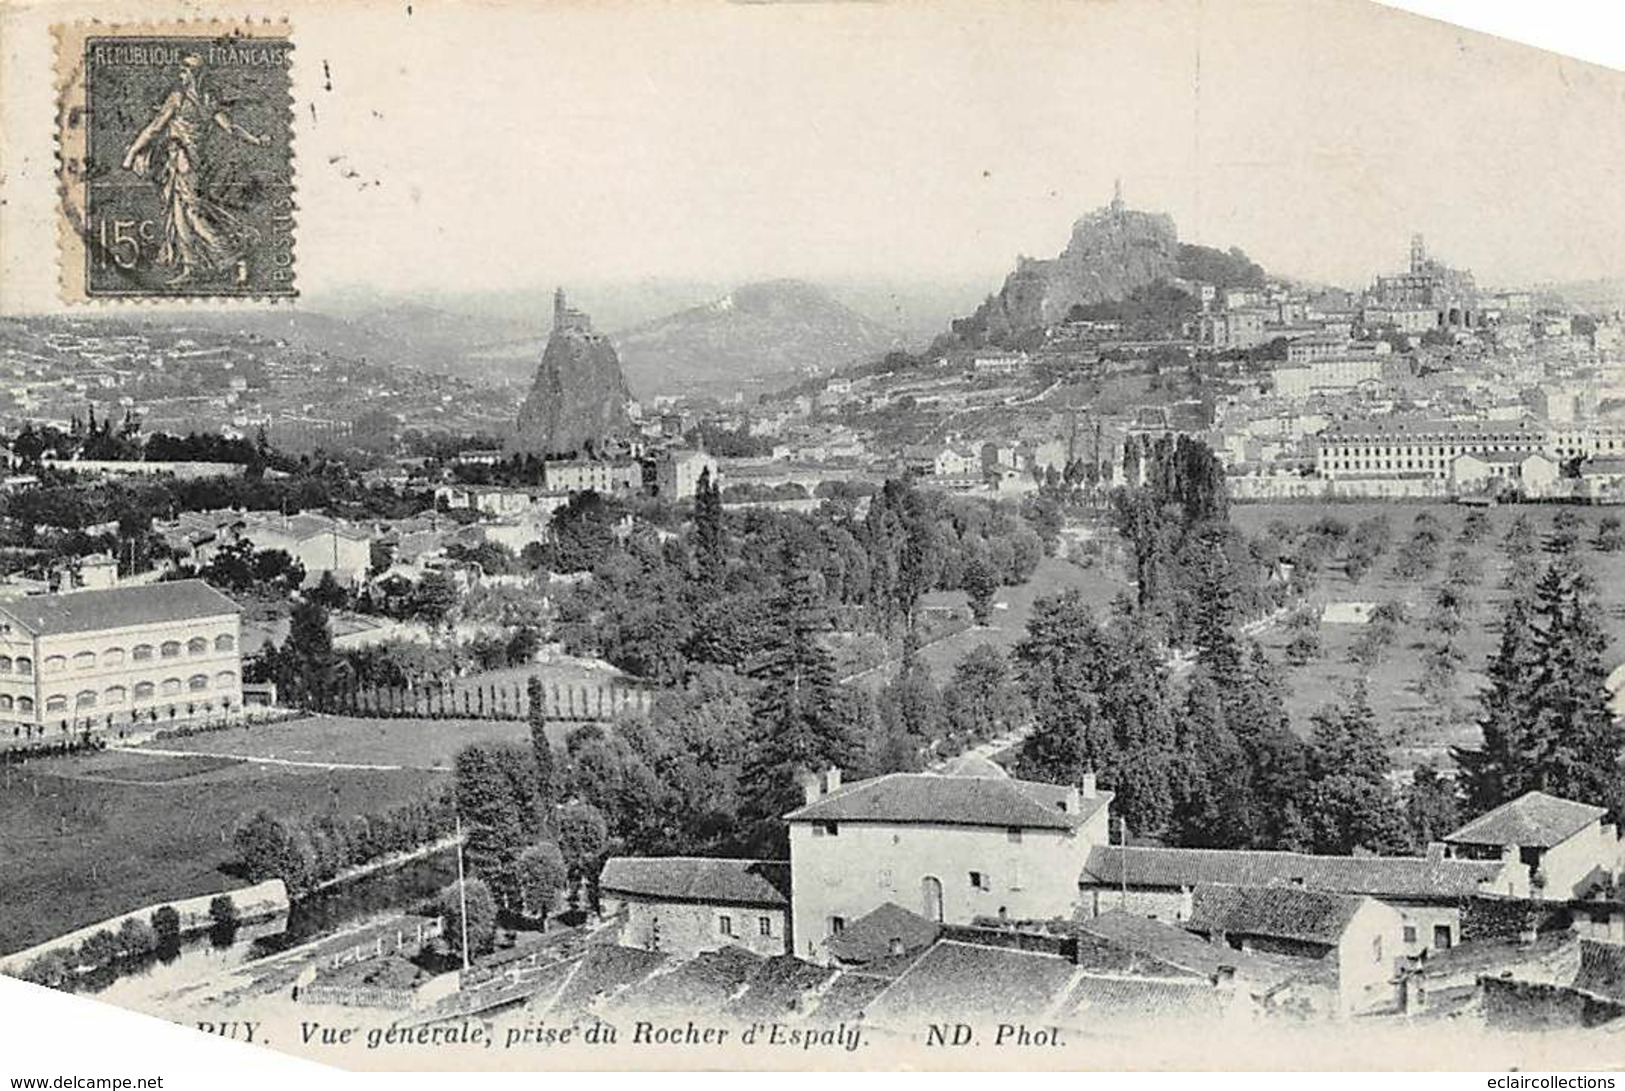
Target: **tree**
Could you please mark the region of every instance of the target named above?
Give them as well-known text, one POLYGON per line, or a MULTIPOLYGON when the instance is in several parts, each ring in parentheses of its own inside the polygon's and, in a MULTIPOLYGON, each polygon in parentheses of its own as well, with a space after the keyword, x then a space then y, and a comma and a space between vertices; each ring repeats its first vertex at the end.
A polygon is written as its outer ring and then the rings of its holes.
POLYGON ((757 692, 756 713, 759 732, 747 756, 742 784, 742 815, 758 827, 751 839, 764 849, 784 844, 780 816, 800 804, 800 778, 836 766, 850 766, 858 748, 851 735, 846 697, 836 686, 833 660, 817 639, 827 623, 817 590, 818 576, 809 573, 796 579, 779 597, 779 613, 783 623, 759 661, 754 675, 761 684, 757 692))
POLYGON ((348 600, 348 594, 338 582, 331 570, 326 570, 317 584, 310 592, 310 597, 326 609, 330 610, 342 608, 348 600))
POLYGON ((956 665, 951 679, 944 691, 944 703, 948 727, 956 738, 971 742, 997 737, 1013 729, 1020 723, 1024 710, 1024 698, 1012 677, 1008 661, 1002 651, 994 644, 980 644, 964 655, 956 665))
POLYGON ((964 585, 975 625, 986 625, 990 619, 993 601, 998 587, 998 580, 990 565, 978 555, 967 566, 964 577, 964 585))
POLYGON ((1604 553, 1614 553, 1625 549, 1625 527, 1618 516, 1609 515, 1602 518, 1598 524, 1593 544, 1594 550, 1604 553))
POLYGON ((181 921, 179 913, 172 905, 162 905, 151 914, 151 925, 156 938, 156 946, 160 949, 172 949, 179 945, 181 933, 181 921))
POLYGON ((1499 650, 1489 669, 1491 685, 1483 696, 1482 744, 1478 749, 1457 751, 1469 811, 1475 814, 1533 790, 1606 807, 1616 816, 1621 812, 1625 729, 1611 714, 1604 662, 1606 640, 1586 576, 1569 557, 1559 556, 1548 567, 1537 585, 1532 603, 1515 598, 1509 603, 1499 650))
POLYGON ((1193 671, 1176 724, 1178 741, 1172 821, 1175 843, 1188 847, 1234 848, 1250 846, 1254 828, 1254 802, 1246 753, 1226 722, 1217 685, 1204 667, 1193 671))
POLYGON ((543 814, 543 827, 547 827, 556 796, 556 776, 553 749, 546 732, 546 693, 540 677, 533 674, 527 680, 527 716, 535 768, 536 788, 543 814))
POLYGON ((540 917, 544 922, 557 903, 558 896, 568 880, 569 874, 564 857, 557 844, 549 841, 542 841, 525 849, 519 856, 517 862, 517 879, 521 912, 528 917, 540 917))
POLYGON ((1309 785, 1304 814, 1314 852, 1345 856, 1359 849, 1377 853, 1402 853, 1409 843, 1398 803, 1388 782, 1389 760, 1362 683, 1338 706, 1326 708, 1314 717, 1309 754, 1309 785))
POLYGON ((411 608, 413 614, 433 627, 444 623, 460 597, 455 585, 446 574, 432 570, 424 576, 412 593, 411 608))
POLYGON ((1460 825, 1459 803, 1455 785, 1449 778, 1442 776, 1432 764, 1424 763, 1414 770, 1412 780, 1405 794, 1405 812, 1414 850, 1423 851, 1460 825))
POLYGON ((1321 611, 1313 606, 1305 605, 1293 611, 1287 618, 1286 624, 1291 636, 1285 650, 1288 661, 1296 666, 1303 666, 1319 656, 1321 651, 1321 640, 1320 633, 1321 611))
POLYGON ((1522 777, 1518 769, 1525 756, 1523 737, 1526 727, 1526 680, 1533 666, 1534 625, 1529 599, 1515 594, 1508 602, 1502 616, 1499 646, 1486 671, 1490 685, 1479 695, 1482 744, 1476 748, 1455 747, 1452 754, 1460 770, 1459 780, 1468 813, 1482 814, 1514 796, 1510 786, 1522 777))
POLYGON ((280 648, 266 658, 267 673, 281 694, 285 694, 292 703, 310 708, 325 709, 337 698, 344 678, 342 661, 333 648, 331 631, 326 610, 312 599, 295 603, 291 616, 289 635, 280 648))
POLYGON ((582 883, 594 888, 609 844, 608 828, 603 814, 590 804, 572 803, 560 812, 558 820, 558 844, 569 872, 573 898, 582 883))
POLYGON ((725 558, 722 496, 708 466, 700 474, 694 499, 694 524, 696 563, 702 579, 719 584, 724 576, 725 558))
POLYGON ((1487 538, 1492 528, 1488 514, 1482 510, 1476 509, 1468 513, 1463 522, 1460 533, 1460 541, 1467 546, 1475 545, 1487 538))
POLYGON ((497 905, 488 884, 477 878, 471 878, 460 884, 455 883, 443 889, 438 899, 438 908, 444 922, 443 942, 452 953, 463 955, 464 919, 464 906, 466 901, 466 930, 468 949, 465 957, 470 959, 489 952, 493 947, 496 933, 497 905))
POLYGON ((281 878, 292 892, 299 893, 307 889, 315 870, 314 852, 308 840, 294 823, 261 809, 235 831, 234 840, 238 863, 246 877, 255 882, 276 878, 281 878))
POLYGON ((476 744, 465 747, 454 757, 454 794, 465 832, 464 857, 470 869, 489 884, 492 896, 504 907, 517 908, 520 896, 517 869, 518 857, 542 830, 534 755, 516 746, 476 744))

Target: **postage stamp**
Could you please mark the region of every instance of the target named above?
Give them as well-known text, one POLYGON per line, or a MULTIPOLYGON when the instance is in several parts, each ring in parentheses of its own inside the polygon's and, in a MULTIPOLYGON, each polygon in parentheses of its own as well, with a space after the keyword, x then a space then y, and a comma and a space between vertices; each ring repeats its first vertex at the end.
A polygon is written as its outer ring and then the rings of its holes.
POLYGON ((65 302, 111 299, 177 300, 214 297, 283 297, 295 295, 293 154, 290 67, 293 44, 287 24, 243 22, 126 25, 82 24, 57 28, 61 288, 65 302))

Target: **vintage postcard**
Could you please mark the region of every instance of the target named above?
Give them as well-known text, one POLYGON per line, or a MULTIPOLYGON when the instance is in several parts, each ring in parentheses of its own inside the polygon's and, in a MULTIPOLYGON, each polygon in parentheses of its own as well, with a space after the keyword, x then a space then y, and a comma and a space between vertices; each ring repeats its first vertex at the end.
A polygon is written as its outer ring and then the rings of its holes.
POLYGON ((210 1036, 354 1070, 1602 1070, 1625 1058, 1625 74, 1355 0, 1141 0, 841 4, 18 1, 0 11, 0 992, 144 1013, 210 1036))

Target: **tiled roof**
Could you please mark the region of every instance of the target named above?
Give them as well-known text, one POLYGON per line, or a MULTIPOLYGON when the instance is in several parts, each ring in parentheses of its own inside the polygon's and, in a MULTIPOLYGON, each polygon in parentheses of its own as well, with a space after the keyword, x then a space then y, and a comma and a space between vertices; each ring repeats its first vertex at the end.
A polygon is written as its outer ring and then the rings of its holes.
POLYGON ((631 986, 612 1000, 609 1006, 613 1009, 642 1013, 665 1013, 683 1015, 720 1009, 740 994, 749 980, 760 968, 763 958, 737 946, 728 946, 715 951, 705 952, 665 972, 658 972, 631 986))
POLYGON ((1510 845, 1537 848, 1549 848, 1564 841, 1606 814, 1606 808, 1563 799, 1537 791, 1532 791, 1495 809, 1468 823, 1445 838, 1447 842, 1461 844, 1510 845))
POLYGON ((1270 887, 1204 884, 1194 890, 1192 918, 1184 924, 1188 929, 1205 934, 1221 932, 1239 936, 1263 936, 1336 946, 1362 902, 1359 897, 1286 887, 1270 887))
POLYGON ((1174 1020, 1212 1019, 1222 1015, 1225 997, 1212 983, 1204 979, 1173 979, 1119 975, 1084 974, 1080 976, 1052 1016, 1060 1023, 1089 1028, 1106 1021, 1133 1025, 1136 1031, 1161 1021, 1174 1020))
POLYGON ((743 994, 735 998, 727 1007, 726 1014, 742 1020, 765 1020, 780 1019, 800 1011, 804 1000, 827 983, 839 972, 836 968, 820 966, 786 955, 767 958, 750 978, 743 994))
POLYGON ((1578 988, 1617 1000, 1625 1001, 1625 946, 1615 943, 1605 943, 1582 939, 1580 943, 1580 970, 1573 985, 1578 988))
POLYGON ((945 941, 936 944, 867 1007, 866 1017, 869 1021, 917 1025, 934 1019, 976 1019, 1036 1016, 1048 1009, 1071 983, 1077 969, 1069 959, 999 947, 945 941))
POLYGON ((620 990, 644 979, 667 961, 665 954, 627 947, 604 945, 592 947, 576 966, 549 1010, 569 1016, 586 1013, 599 1000, 612 996, 620 990))
POLYGON ((1098 792, 1092 797, 1080 797, 1079 813, 1068 813, 1064 808, 1073 790, 1065 786, 1010 779, 895 773, 846 785, 784 816, 787 821, 861 821, 1066 829, 1074 828, 1109 803, 1112 793, 1098 792))
POLYGON ((956 758, 941 770, 942 775, 961 777, 976 777, 996 779, 1009 779, 1008 771, 988 758, 969 752, 956 758))
POLYGON ((210 618, 240 613, 237 604, 199 579, 26 597, 0 603, 0 611, 28 632, 38 635, 51 635, 210 618))
POLYGON ((1332 422, 1321 435, 1334 438, 1367 435, 1402 437, 1407 436, 1470 435, 1488 434, 1502 436, 1519 434, 1538 438, 1546 430, 1539 422, 1524 418, 1513 420, 1442 419, 1384 416, 1365 419, 1332 422))
POLYGON ((1234 969, 1239 975, 1258 981, 1280 981, 1295 971, 1296 967, 1283 966, 1264 957, 1217 945, 1182 928, 1126 912, 1112 911, 1095 918, 1073 922, 1071 927, 1084 937, 1095 937, 1129 951, 1151 956, 1169 965, 1206 976, 1215 974, 1224 968, 1234 969))
POLYGON ((933 943, 942 931, 940 925, 891 902, 886 902, 869 913, 847 925, 843 932, 828 941, 828 950, 841 962, 866 963, 898 953, 919 949, 933 943), (893 951, 894 941, 900 945, 900 951, 893 951))
POLYGON ((242 523, 245 535, 251 537, 257 533, 279 534, 299 541, 329 533, 356 541, 366 541, 371 537, 366 531, 318 514, 307 513, 285 516, 272 512, 248 512, 243 516, 242 523))
POLYGON ((1228 883, 1244 885, 1291 885, 1326 891, 1396 898, 1457 898, 1471 896, 1499 874, 1503 866, 1499 861, 1431 860, 1424 857, 1386 857, 1322 856, 1270 851, 1099 846, 1091 850, 1079 883, 1115 887, 1122 886, 1126 869, 1128 886, 1138 887, 1187 888, 1203 883, 1228 883))
POLYGON ((789 905, 790 871, 789 862, 736 859, 680 857, 611 857, 604 866, 598 886, 606 894, 700 903, 783 907, 789 905))
POLYGON ((822 992, 817 1007, 810 1013, 810 1019, 823 1023, 855 1020, 865 1015, 871 1002, 891 984, 891 979, 853 973, 843 973, 822 992))

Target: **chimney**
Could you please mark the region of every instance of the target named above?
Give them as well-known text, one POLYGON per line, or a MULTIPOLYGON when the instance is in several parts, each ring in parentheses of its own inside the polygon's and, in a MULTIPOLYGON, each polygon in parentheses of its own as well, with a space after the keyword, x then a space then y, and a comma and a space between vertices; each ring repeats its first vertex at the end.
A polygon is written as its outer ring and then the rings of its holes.
POLYGON ((888 945, 889 953, 894 956, 898 956, 904 954, 904 944, 901 937, 891 937, 888 945))
POLYGON ((1213 984, 1216 989, 1223 991, 1233 990, 1235 982, 1236 967, 1222 964, 1217 967, 1212 979, 1213 984))
POLYGON ((1092 799, 1096 798, 1097 792, 1097 778, 1095 772, 1091 771, 1083 774, 1082 778, 1081 793, 1082 798, 1087 799, 1092 799))
POLYGON ((1060 804, 1060 809, 1064 812, 1070 814, 1077 814, 1081 812, 1080 793, 1076 786, 1069 786, 1065 797, 1060 804))
POLYGON ((801 779, 805 804, 809 805, 817 801, 820 797, 820 778, 812 774, 806 774, 801 779))
POLYGON ((824 773, 825 795, 840 788, 842 784, 842 769, 837 766, 832 766, 824 773))
POLYGON ((1180 905, 1177 919, 1181 921, 1190 920, 1194 914, 1194 898, 1192 889, 1188 887, 1182 887, 1180 897, 1180 905))
POLYGON ((1431 864, 1441 863, 1446 857, 1446 846, 1443 842, 1433 841, 1428 843, 1426 850, 1426 859, 1431 864))

